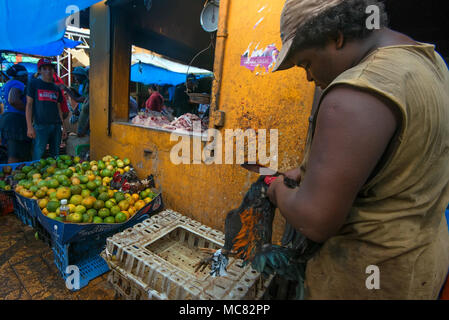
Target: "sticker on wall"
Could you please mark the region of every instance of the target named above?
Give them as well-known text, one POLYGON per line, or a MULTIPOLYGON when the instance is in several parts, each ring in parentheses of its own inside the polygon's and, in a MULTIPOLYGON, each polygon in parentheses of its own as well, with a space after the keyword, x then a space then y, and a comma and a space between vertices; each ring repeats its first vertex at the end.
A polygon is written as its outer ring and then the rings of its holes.
POLYGON ((241 66, 245 67, 253 72, 257 67, 261 67, 265 69, 265 73, 269 73, 269 69, 273 67, 277 58, 279 51, 274 44, 269 45, 264 49, 258 49, 259 44, 258 43, 252 52, 251 51, 252 42, 249 47, 241 57, 241 66))

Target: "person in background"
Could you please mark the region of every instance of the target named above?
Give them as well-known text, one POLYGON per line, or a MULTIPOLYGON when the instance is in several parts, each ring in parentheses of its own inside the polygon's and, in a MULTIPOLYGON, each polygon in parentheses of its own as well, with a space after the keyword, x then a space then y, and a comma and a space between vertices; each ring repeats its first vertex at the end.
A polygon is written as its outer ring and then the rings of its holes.
MULTIPOLYGON (((71 87, 69 90, 72 94, 70 95, 65 91, 68 97, 68 104, 71 115, 70 114, 69 124, 78 126, 77 125, 79 118, 80 115, 79 104, 72 96, 77 98, 81 97, 77 90, 71 87)), ((77 133, 77 130, 73 131, 77 133)))
POLYGON ((197 114, 197 104, 190 104, 190 98, 187 93, 187 91, 191 93, 196 93, 198 88, 198 81, 194 74, 189 74, 186 80, 186 84, 181 84, 176 87, 174 95, 173 102, 174 116, 178 117, 184 114, 188 113, 197 114))
POLYGON ((162 111, 164 104, 164 99, 160 93, 159 94, 157 86, 153 84, 148 89, 149 97, 145 104, 145 107, 147 111, 151 111, 162 112, 162 111))
POLYGON ((48 143, 50 156, 54 157, 58 156, 62 137, 65 137, 66 133, 63 124, 63 118, 61 104, 63 100, 62 96, 62 92, 59 87, 54 84, 53 76, 54 72, 54 64, 48 59, 44 58, 39 60, 38 65, 39 78, 32 79, 27 89, 26 117, 27 127, 27 134, 29 138, 34 139, 33 160, 41 159, 44 155, 48 143))
POLYGON ((21 65, 13 65, 6 72, 11 79, 2 87, 1 94, 4 105, 4 112, 1 117, 0 122, 0 128, 2 140, 2 144, 6 144, 8 155, 8 163, 14 163, 27 161, 31 160, 32 140, 27 137, 27 126, 25 114, 26 102, 25 89, 28 79, 28 73, 25 67, 21 65))
MULTIPOLYGON (((63 116, 64 121, 68 116, 70 112, 67 101, 66 94, 65 95, 63 89, 61 89, 62 91, 63 101, 61 105, 63 116)), ((64 84, 63 80, 55 73, 53 75, 53 79, 55 84, 59 87, 62 88, 60 87, 61 83, 63 86, 64 84)))
POLYGON ((210 106, 209 104, 199 104, 198 110, 198 114, 201 119, 202 119, 209 116, 209 112, 210 106))
POLYGON ((89 134, 89 84, 88 69, 81 67, 76 67, 72 72, 76 84, 78 84, 78 95, 71 90, 65 86, 62 87, 72 100, 78 103, 78 106, 72 112, 72 116, 75 115, 71 119, 71 124, 78 122, 78 128, 77 133, 79 137, 83 137, 89 134))

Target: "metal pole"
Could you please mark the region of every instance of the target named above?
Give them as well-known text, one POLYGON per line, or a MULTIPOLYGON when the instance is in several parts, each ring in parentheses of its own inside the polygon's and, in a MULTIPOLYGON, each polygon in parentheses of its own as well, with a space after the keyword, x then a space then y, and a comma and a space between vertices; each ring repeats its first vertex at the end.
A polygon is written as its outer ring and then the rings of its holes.
POLYGON ((61 76, 60 67, 60 56, 57 56, 57 74, 59 78, 61 76))
POLYGON ((68 84, 70 88, 71 86, 71 55, 69 51, 68 53, 68 84))

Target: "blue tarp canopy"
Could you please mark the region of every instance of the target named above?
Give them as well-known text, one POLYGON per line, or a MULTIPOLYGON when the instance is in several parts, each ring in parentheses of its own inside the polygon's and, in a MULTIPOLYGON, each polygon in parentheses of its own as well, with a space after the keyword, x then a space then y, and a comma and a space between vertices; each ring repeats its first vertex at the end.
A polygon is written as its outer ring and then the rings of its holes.
POLYGON ((74 48, 83 42, 79 41, 76 41, 65 38, 45 45, 31 48, 19 49, 13 50, 16 52, 26 54, 42 56, 51 57, 61 55, 63 52, 64 48, 74 48))
POLYGON ((137 53, 132 55, 131 80, 133 82, 138 82, 146 85, 150 84, 163 85, 171 85, 175 86, 185 82, 186 80, 187 74, 191 73, 197 76, 197 78, 207 77, 211 77, 214 75, 211 71, 190 66, 175 62, 158 55, 150 53, 137 53))
POLYGON ((182 83, 186 81, 186 74, 173 72, 159 67, 147 64, 141 63, 137 63, 131 67, 131 81, 136 82, 142 83, 146 85, 150 84, 165 85, 171 85, 175 86, 182 83))
MULTIPOLYGON (((83 10, 100 1, 96 0, 13 0, 0 0, 0 50, 20 52, 45 46, 51 47, 65 45, 62 43, 57 44, 58 41, 62 41, 66 27, 66 21, 67 17, 75 12, 83 10)), ((40 55, 46 54, 38 54, 34 52, 33 54, 40 55)))

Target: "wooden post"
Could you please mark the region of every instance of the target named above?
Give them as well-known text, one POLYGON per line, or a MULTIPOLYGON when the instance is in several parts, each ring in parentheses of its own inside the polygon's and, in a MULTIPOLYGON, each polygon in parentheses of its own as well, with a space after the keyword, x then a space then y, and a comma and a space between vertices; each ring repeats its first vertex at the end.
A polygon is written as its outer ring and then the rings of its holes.
POLYGON ((112 22, 112 44, 111 49, 112 53, 111 78, 112 76, 111 87, 111 101, 112 121, 129 121, 129 94, 130 76, 131 54, 131 48, 132 44, 130 35, 128 29, 126 17, 118 8, 112 8, 111 20, 112 22))

